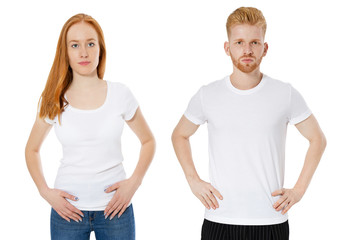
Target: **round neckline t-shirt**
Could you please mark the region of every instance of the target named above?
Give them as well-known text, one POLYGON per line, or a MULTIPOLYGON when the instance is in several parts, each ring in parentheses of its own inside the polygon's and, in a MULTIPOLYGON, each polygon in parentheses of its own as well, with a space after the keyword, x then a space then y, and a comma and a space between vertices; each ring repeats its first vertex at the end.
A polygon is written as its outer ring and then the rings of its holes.
POLYGON ((301 94, 289 83, 274 79, 264 74, 260 83, 253 88, 245 90, 238 89, 233 86, 228 75, 222 79, 201 87, 196 94, 192 97, 184 114, 187 119, 197 125, 207 122, 209 145, 209 170, 210 182, 223 195, 223 200, 218 200, 219 206, 216 210, 210 209, 205 209, 205 218, 218 223, 244 225, 268 225, 282 223, 288 219, 288 214, 282 214, 273 208, 273 205, 281 196, 272 197, 271 193, 282 188, 284 184, 285 148, 287 125, 296 124, 304 120, 312 114, 301 94))
POLYGON ((103 105, 95 109, 86 110, 67 105, 64 112, 61 115, 61 126, 59 124, 57 115, 53 120, 46 117, 45 121, 50 124, 53 124, 57 138, 62 145, 63 154, 54 184, 54 188, 59 189, 78 197, 79 201, 72 201, 67 199, 71 204, 81 210, 93 211, 104 210, 109 202, 112 198, 115 192, 105 193, 103 190, 115 183, 125 179, 126 175, 122 164, 123 158, 121 150, 121 137, 125 120, 130 120, 134 115, 138 107, 138 103, 128 87, 121 83, 115 82, 107 81, 107 95, 103 105))

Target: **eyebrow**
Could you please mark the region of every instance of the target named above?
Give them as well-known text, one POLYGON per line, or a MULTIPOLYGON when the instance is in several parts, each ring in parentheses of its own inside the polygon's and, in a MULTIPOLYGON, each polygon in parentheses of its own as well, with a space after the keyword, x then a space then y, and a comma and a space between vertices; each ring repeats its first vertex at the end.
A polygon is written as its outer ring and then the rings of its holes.
MULTIPOLYGON (((237 42, 238 41, 243 41, 243 39, 241 38, 239 39, 232 40, 237 42)), ((262 41, 259 39, 253 39, 250 41, 262 41)))
MULTIPOLYGON (((74 42, 79 42, 79 40, 70 40, 69 43, 74 42)), ((96 41, 94 38, 90 38, 85 41, 92 41, 90 40, 96 41)))

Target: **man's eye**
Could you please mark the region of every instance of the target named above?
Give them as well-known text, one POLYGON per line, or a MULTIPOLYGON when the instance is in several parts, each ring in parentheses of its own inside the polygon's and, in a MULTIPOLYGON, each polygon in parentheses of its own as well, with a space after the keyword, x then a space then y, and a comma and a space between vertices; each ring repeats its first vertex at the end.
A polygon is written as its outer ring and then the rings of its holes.
POLYGON ((243 42, 239 41, 237 42, 235 43, 237 44, 241 44, 243 42))
POLYGON ((253 44, 256 45, 259 43, 255 41, 254 40, 253 44))

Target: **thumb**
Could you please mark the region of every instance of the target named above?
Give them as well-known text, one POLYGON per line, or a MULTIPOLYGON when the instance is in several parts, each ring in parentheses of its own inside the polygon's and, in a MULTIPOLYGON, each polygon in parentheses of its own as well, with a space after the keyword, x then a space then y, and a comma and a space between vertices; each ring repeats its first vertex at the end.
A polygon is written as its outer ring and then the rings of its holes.
POLYGON ((116 183, 112 185, 104 190, 106 193, 109 193, 119 188, 120 184, 118 183, 116 183))
POLYGON ((284 188, 277 190, 272 193, 271 195, 273 196, 282 195, 284 192, 284 188))
POLYGON ((69 199, 73 201, 78 201, 79 200, 78 197, 76 197, 72 195, 65 192, 61 192, 61 196, 63 196, 65 198, 69 199))

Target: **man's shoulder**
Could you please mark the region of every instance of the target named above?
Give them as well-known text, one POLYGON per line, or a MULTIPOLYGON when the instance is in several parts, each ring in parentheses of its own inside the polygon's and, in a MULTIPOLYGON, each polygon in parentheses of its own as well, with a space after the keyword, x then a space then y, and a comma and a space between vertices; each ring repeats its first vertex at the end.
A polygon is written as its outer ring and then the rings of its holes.
POLYGON ((264 73, 264 77, 266 78, 266 82, 269 83, 267 84, 273 87, 285 89, 289 89, 291 85, 290 83, 283 80, 282 80, 275 78, 272 77, 265 74, 264 73))
POLYGON ((228 76, 226 76, 220 79, 216 80, 215 80, 206 84, 201 87, 204 91, 212 91, 216 90, 220 88, 223 88, 225 83, 226 79, 230 77, 228 76))

